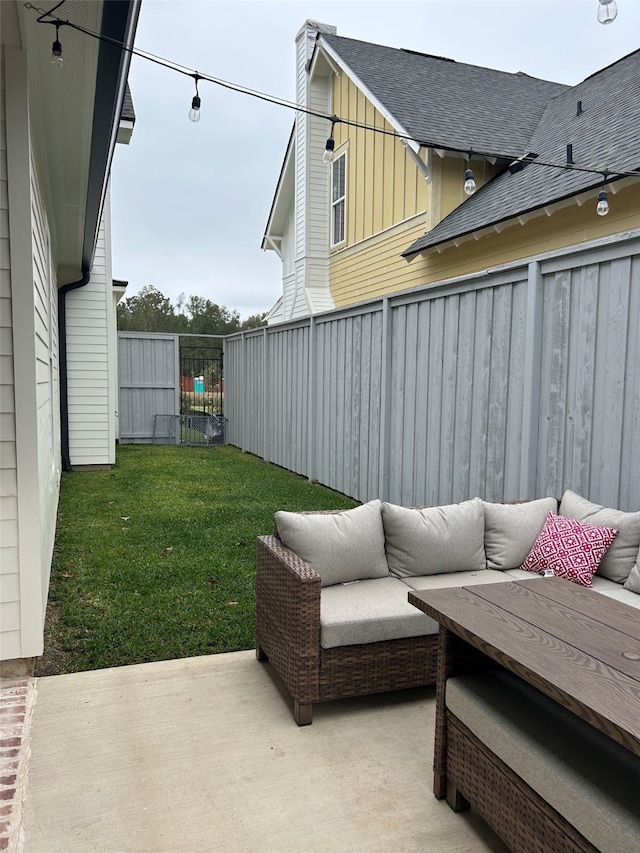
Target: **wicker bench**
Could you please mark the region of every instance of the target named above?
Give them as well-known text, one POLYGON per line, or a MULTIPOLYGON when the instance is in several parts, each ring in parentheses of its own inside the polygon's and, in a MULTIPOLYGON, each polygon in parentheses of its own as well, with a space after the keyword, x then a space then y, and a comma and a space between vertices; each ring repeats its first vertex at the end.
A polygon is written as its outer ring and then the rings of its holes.
MULTIPOLYGON (((558 511, 558 502, 553 497, 539 500, 507 503, 488 503, 476 499, 445 507, 405 508, 375 501, 345 512, 276 513, 289 517, 286 522, 330 516, 369 517, 377 513, 382 517, 376 537, 368 533, 352 551, 369 551, 369 541, 378 537, 378 572, 347 578, 336 579, 336 567, 340 563, 339 550, 315 531, 315 541, 303 560, 303 549, 284 542, 282 534, 258 537, 256 577, 256 654, 259 661, 269 660, 294 699, 294 717, 299 726, 311 724, 314 703, 433 684, 437 673, 438 624, 408 603, 409 591, 508 581, 532 575, 519 568, 543 525, 546 513, 558 511), (308 554, 312 551, 318 559, 316 565, 308 554)), ((640 535, 640 513, 626 513, 600 508, 575 495, 573 507, 564 495, 560 513, 566 503, 567 513, 602 511, 620 527, 627 523, 631 530, 614 558, 628 575, 637 558, 640 535)), ((605 574, 594 578, 594 586, 603 594, 640 600, 636 592, 621 588, 625 577, 610 578, 605 574)), ((640 593, 640 566, 636 566, 637 584, 640 593)))
POLYGON ((516 853, 575 853, 636 853, 640 847, 640 817, 636 797, 640 786, 640 758, 506 670, 498 670, 449 678, 446 689, 448 802, 455 811, 471 806, 493 827, 516 853))
POLYGON ((326 649, 320 645, 321 580, 319 575, 274 536, 263 536, 257 540, 256 619, 256 655, 259 660, 270 660, 294 699, 294 717, 299 726, 311 724, 313 705, 320 702, 424 685, 435 684, 437 669, 437 623, 430 635, 326 649))

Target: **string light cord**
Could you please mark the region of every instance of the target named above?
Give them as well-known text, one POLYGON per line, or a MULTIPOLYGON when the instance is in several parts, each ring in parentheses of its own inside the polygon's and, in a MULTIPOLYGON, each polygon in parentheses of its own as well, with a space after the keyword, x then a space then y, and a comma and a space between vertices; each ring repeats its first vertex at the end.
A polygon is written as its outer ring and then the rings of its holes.
MULTIPOLYGON (((468 153, 469 149, 448 147, 431 140, 418 139, 411 135, 313 110, 285 99, 243 86, 190 68, 96 32, 53 14, 67 0, 62 0, 48 12, 27 2, 25 8, 38 13, 37 22, 69 27, 99 41, 108 43, 135 56, 198 81, 205 81, 229 90, 329 122, 332 128, 338 123, 366 131, 372 132, 417 144, 421 147, 468 153)), ((572 171, 602 176, 606 174, 607 181, 628 177, 640 177, 640 169, 630 171, 622 169, 600 168, 563 163, 553 163, 531 156, 479 151, 474 148, 473 153, 475 157, 488 159, 517 160, 522 163, 557 169, 563 171, 572 171)))

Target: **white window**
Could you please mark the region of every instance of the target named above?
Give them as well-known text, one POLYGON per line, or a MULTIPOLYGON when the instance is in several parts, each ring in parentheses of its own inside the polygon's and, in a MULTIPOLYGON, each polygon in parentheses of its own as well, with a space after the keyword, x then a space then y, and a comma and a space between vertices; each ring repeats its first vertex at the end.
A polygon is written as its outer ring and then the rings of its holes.
POLYGON ((334 246, 345 241, 346 235, 346 152, 335 159, 332 164, 331 175, 331 245, 334 246))

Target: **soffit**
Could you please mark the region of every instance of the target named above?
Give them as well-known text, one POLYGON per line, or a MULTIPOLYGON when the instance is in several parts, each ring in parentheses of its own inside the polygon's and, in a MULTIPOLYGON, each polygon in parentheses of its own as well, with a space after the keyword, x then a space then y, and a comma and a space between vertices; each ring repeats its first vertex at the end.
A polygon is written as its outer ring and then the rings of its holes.
MULTIPOLYGON (((50 64, 51 50, 56 31, 54 26, 37 23, 37 13, 20 6, 19 11, 24 44, 27 52, 32 140, 36 154, 39 179, 48 210, 59 283, 81 277, 86 206, 92 146, 92 133, 99 48, 100 41, 66 26, 60 27, 59 36, 63 51, 63 65, 60 69, 50 64)), ((68 0, 56 13, 63 18, 94 32, 101 32, 103 1, 68 0)))

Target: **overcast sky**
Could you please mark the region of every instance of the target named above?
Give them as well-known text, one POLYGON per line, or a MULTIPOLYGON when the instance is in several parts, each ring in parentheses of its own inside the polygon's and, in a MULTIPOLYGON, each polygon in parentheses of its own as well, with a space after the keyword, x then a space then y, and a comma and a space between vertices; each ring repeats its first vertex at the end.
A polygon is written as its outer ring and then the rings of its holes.
MULTIPOLYGON (((197 124, 188 120, 194 80, 134 56, 129 77, 136 114, 136 124, 130 146, 117 145, 112 172, 113 277, 128 280, 127 297, 151 283, 176 304, 179 294, 202 296, 245 316, 270 309, 281 292, 281 262, 273 251, 263 252, 260 247, 293 118, 293 112, 205 82, 200 83, 201 119, 197 124)), ((338 35, 398 47, 404 47, 469 63, 573 84, 640 47, 640 0, 617 0, 620 14, 613 24, 604 27, 596 22, 597 0, 424 0, 381 2, 275 2, 247 0, 143 0, 135 46, 203 73, 294 101, 294 38, 306 18, 337 26, 338 35)))

